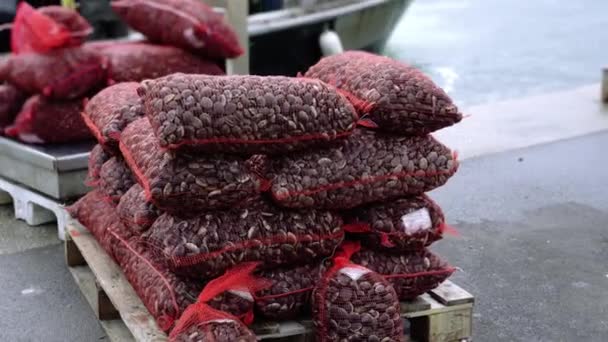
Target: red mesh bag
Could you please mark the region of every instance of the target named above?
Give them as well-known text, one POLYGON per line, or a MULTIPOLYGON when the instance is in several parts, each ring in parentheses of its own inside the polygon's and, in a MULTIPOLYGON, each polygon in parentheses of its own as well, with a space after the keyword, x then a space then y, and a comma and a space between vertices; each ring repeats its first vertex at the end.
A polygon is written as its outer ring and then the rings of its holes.
POLYGON ((11 39, 11 48, 13 53, 47 52, 52 49, 79 45, 94 31, 88 22, 74 10, 60 6, 46 6, 35 9, 25 2, 21 2, 17 8, 15 20, 12 26, 11 39))
POLYGON ((406 251, 419 250, 442 238, 443 233, 446 228, 444 216, 440 207, 426 195, 404 198, 382 203, 376 203, 356 208, 344 214, 347 224, 343 227, 345 231, 353 233, 364 233, 359 237, 368 247, 381 251, 406 251))
POLYGON ((249 171, 245 165, 245 159, 234 156, 217 154, 210 155, 186 153, 174 154, 163 152, 160 148, 147 119, 143 118, 130 124, 121 135, 120 148, 128 164, 146 193, 146 198, 150 200, 160 209, 174 213, 189 216, 199 213, 201 209, 210 210, 229 208, 238 205, 246 205, 251 198, 258 198, 261 190, 261 180, 249 171))
POLYGON ((423 135, 454 124, 462 120, 462 115, 447 94, 430 79, 417 69, 389 58, 358 51, 352 51, 326 57, 308 70, 305 76, 320 79, 331 84, 348 93, 351 100, 362 114, 367 114, 367 118, 377 125, 379 129, 392 132, 409 135, 423 135))
POLYGON ((123 230, 118 219, 114 208, 103 200, 103 196, 98 190, 93 190, 85 195, 72 205, 66 208, 71 217, 79 221, 95 238, 109 255, 113 255, 113 242, 111 237, 108 233, 108 229, 123 230))
POLYGON ((232 58, 241 55, 243 51, 239 44, 237 36, 230 26, 224 22, 222 16, 216 13, 208 6, 201 1, 195 0, 116 0, 111 2, 112 9, 130 26, 143 34, 151 41, 164 44, 177 46, 189 50, 211 57, 232 58))
POLYGON ((308 208, 349 209, 366 203, 381 202, 405 196, 422 194, 444 184, 456 172, 458 165, 455 154, 431 136, 417 137, 402 137, 382 134, 367 130, 358 130, 340 146, 321 150, 297 153, 275 160, 270 167, 269 175, 272 179, 271 192, 276 202, 283 206, 295 208, 308 208))
POLYGON ((285 153, 321 145, 335 139, 348 136, 353 132, 358 117, 354 109, 344 97, 333 88, 317 80, 284 77, 236 76, 217 77, 200 75, 173 74, 162 78, 143 82, 139 92, 143 99, 147 115, 162 147, 174 149, 184 146, 190 146, 204 152, 229 152, 249 155, 257 153, 285 153))
POLYGON ((94 146, 89 155, 88 164, 88 173, 85 182, 86 185, 91 186, 96 186, 99 179, 99 173, 103 164, 112 157, 111 155, 105 151, 101 145, 98 144, 94 146))
POLYGON ((116 209, 122 223, 129 229, 139 234, 145 232, 154 222, 160 214, 159 210, 150 202, 145 197, 145 193, 142 187, 138 184, 134 184, 120 199, 116 209))
MULTIPOLYGON (((117 230, 109 229, 108 233, 113 244, 113 255, 123 270, 128 280, 161 329, 166 332, 170 331, 174 324, 188 306, 195 303, 203 287, 204 283, 181 278, 170 271, 142 244, 138 237, 129 235, 117 230)), ((238 292, 227 292, 221 291, 208 300, 209 305, 219 309, 225 310, 248 320, 252 319, 253 300, 251 296, 247 297, 238 292)), ((225 290, 240 289, 236 285, 225 290)))
MULTIPOLYGON (((224 318, 236 319, 246 324, 253 323, 253 298, 250 294, 268 287, 270 283, 266 280, 252 275, 258 263, 242 263, 227 271, 224 275, 209 282, 200 294, 196 303, 189 306, 176 324, 170 335, 170 340, 179 340, 184 339, 190 341, 197 340, 216 341, 224 340, 229 341, 236 341, 228 337, 238 338, 239 332, 234 335, 230 332, 235 327, 231 324, 216 327, 207 323, 203 318, 208 311, 229 315, 224 318), (222 306, 213 304, 223 293, 228 294, 235 290, 238 292, 247 294, 247 298, 241 297, 241 302, 247 303, 247 312, 244 316, 240 316, 234 312, 242 312, 242 306, 231 307, 227 305, 222 306), (215 334, 217 339, 212 339, 215 334)), ((238 297, 233 295, 233 299, 238 297)))
POLYGON ((143 238, 166 259, 171 268, 177 273, 204 279, 214 277, 240 262, 249 261, 259 261, 263 268, 292 264, 300 264, 331 255, 338 244, 342 241, 341 218, 327 211, 308 211, 302 212, 284 210, 262 201, 250 205, 247 209, 225 211, 207 212, 198 217, 190 219, 183 219, 166 214, 159 217, 145 234, 143 238))
POLYGON ((435 288, 448 278, 456 270, 437 256, 426 249, 405 253, 396 254, 366 249, 362 249, 352 255, 352 261, 380 274, 391 283, 397 294, 400 300, 411 300, 424 293, 435 288))
POLYGON ((154 79, 163 76, 179 72, 191 74, 223 75, 224 73, 218 65, 211 61, 195 56, 188 52, 172 46, 165 46, 140 43, 132 43, 128 44, 115 44, 104 48, 100 51, 104 56, 108 58, 108 78, 111 83, 118 82, 138 82, 148 79, 154 79))
POLYGON ((20 109, 27 97, 26 95, 17 88, 9 84, 0 84, 0 133, 2 133, 3 128, 12 123, 20 109))
POLYGON ((80 141, 90 139, 91 135, 80 115, 82 108, 82 100, 56 101, 50 100, 39 95, 35 95, 26 101, 16 119, 13 125, 5 129, 5 135, 16 138, 24 142, 37 144, 50 143, 59 143, 80 141))
POLYGON ((364 267, 353 263, 349 261, 350 255, 354 252, 350 242, 342 245, 342 251, 335 256, 332 266, 325 272, 313 293, 313 322, 317 342, 334 341, 377 341, 394 342, 409 341, 403 331, 403 323, 400 314, 400 304, 394 289, 384 277, 364 267))
POLYGON ((257 342, 255 334, 251 331, 236 317, 227 313, 215 309, 205 304, 201 304, 191 309, 180 318, 179 325, 174 328, 169 337, 169 342, 257 342))
POLYGON ((105 88, 86 102, 85 110, 81 113, 85 122, 100 144, 104 145, 107 148, 116 148, 118 143, 119 136, 123 129, 131 122, 144 115, 143 107, 140 99, 137 93, 137 89, 140 83, 132 82, 121 83, 105 88))
POLYGON ((23 91, 29 93, 40 93, 47 97, 58 99, 73 99, 83 96, 96 87, 102 84, 105 78, 105 59, 97 53, 77 47, 61 49, 42 54, 30 53, 9 56, 0 65, 0 80, 8 81, 23 91))
POLYGON ((135 184, 135 179, 127 165, 121 157, 113 157, 104 163, 100 170, 98 188, 103 195, 105 200, 111 204, 116 205, 124 194, 135 184))
POLYGON ((269 288, 263 290, 255 293, 255 304, 257 312, 262 316, 274 320, 286 320, 293 319, 309 311, 311 295, 314 288, 318 282, 321 276, 321 264, 318 263, 300 266, 287 266, 259 271, 259 276, 269 280, 273 283, 269 288))

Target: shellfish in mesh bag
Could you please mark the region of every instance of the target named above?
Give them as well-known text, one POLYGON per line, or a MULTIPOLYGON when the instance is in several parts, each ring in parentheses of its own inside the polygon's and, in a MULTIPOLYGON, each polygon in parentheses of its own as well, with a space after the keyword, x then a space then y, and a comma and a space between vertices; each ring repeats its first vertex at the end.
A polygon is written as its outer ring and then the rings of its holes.
POLYGON ((151 202, 146 199, 144 189, 138 184, 134 184, 120 199, 116 209, 122 223, 129 229, 139 234, 145 232, 154 222, 160 214, 159 210, 151 202))
POLYGON ((132 43, 128 44, 114 44, 106 47, 100 50, 101 54, 108 58, 108 78, 111 83, 122 82, 138 82, 148 79, 152 79, 179 72, 191 74, 224 75, 223 71, 215 62, 201 58, 179 48, 171 46, 156 45, 141 43, 132 43))
POLYGON ((149 122, 145 117, 130 124, 121 134, 120 149, 134 174, 146 193, 146 198, 150 200, 159 208, 165 211, 188 216, 196 215, 202 210, 212 210, 233 207, 237 205, 245 206, 253 198, 259 198, 263 181, 249 171, 245 164, 246 160, 240 157, 220 154, 210 154, 182 153, 176 154, 162 151, 153 133, 149 122))
POLYGON ((74 99, 84 95, 98 86, 102 85, 105 79, 105 58, 99 54, 79 47, 55 50, 45 53, 29 53, 10 56, 0 62, 0 81, 7 81, 27 93, 40 93, 47 97, 58 99, 74 99))
POLYGON ((367 203, 379 202, 410 195, 418 195, 442 185, 456 172, 458 166, 457 155, 430 136, 416 137, 402 137, 383 134, 367 130, 356 130, 354 134, 337 147, 298 153, 275 159, 270 166, 269 175, 272 180, 271 190, 274 200, 284 207, 305 208, 348 209, 367 203))
POLYGON ((45 6, 35 9, 25 2, 21 2, 17 9, 15 19, 12 25, 11 32, 11 49, 14 54, 40 52, 46 52, 52 49, 80 45, 93 31, 93 29, 86 19, 81 16, 77 11, 61 6, 45 6))
POLYGON ((99 179, 99 173, 103 164, 107 161, 112 157, 109 153, 105 151, 101 145, 96 144, 91 151, 89 155, 88 162, 88 171, 85 183, 90 186, 96 186, 99 179))
POLYGON ((341 228, 342 219, 329 211, 294 211, 282 209, 263 201, 253 203, 246 209, 208 212, 191 219, 184 219, 167 214, 162 214, 142 237, 153 248, 167 260, 169 266, 177 273, 204 279, 216 276, 236 264, 247 261, 259 261, 262 268, 286 265, 309 263, 317 259, 331 255, 342 240, 344 234, 341 228))
MULTIPOLYGON (((197 297, 202 296, 203 283, 182 278, 173 273, 144 246, 137 236, 129 237, 122 232, 109 229, 108 234, 111 238, 113 249, 113 254, 130 283, 161 329, 167 332, 171 329, 187 307, 197 301, 197 297)), ((237 283, 225 287, 205 298, 205 302, 214 307, 231 313, 247 320, 252 320, 253 300, 249 292, 247 297, 240 294, 249 286, 242 283, 237 283), (234 289, 241 292, 226 292, 234 289)), ((217 279, 225 279, 225 275, 217 279)))
POLYGON ((124 229, 118 219, 114 208, 103 199, 103 195, 98 190, 93 190, 82 197, 72 205, 66 208, 71 217, 79 221, 95 238, 109 255, 112 255, 112 251, 113 245, 112 240, 108 232, 109 229, 114 228, 123 232, 124 229))
POLYGON ((73 142, 87 140, 92 138, 91 134, 80 115, 82 108, 82 100, 77 100, 55 101, 39 95, 36 95, 29 98, 25 103, 16 118, 13 124, 5 129, 5 135, 16 138, 24 142, 37 144, 73 142))
POLYGON ((404 334, 399 300, 391 284, 381 275, 369 269, 349 262, 350 244, 346 243, 341 246, 343 250, 334 257, 333 265, 324 273, 313 293, 312 305, 316 342, 337 341, 353 341, 400 342, 409 340, 404 334))
POLYGON ((351 51, 340 54, 326 57, 308 70, 304 76, 320 79, 331 84, 344 91, 362 114, 367 114, 366 118, 370 120, 382 130, 408 135, 423 135, 454 124, 462 120, 462 115, 447 94, 430 79, 416 68, 389 58, 359 51, 351 51))
POLYGON ((98 187, 97 187, 104 196, 105 200, 114 205, 118 204, 121 198, 135 183, 135 179, 131 171, 124 161, 121 157, 113 157, 104 163, 100 170, 98 187))
POLYGON ((198 0, 116 0, 111 2, 112 9, 131 27, 145 35, 152 42, 176 46, 210 57, 231 58, 237 57, 243 53, 236 35, 230 25, 225 22, 222 15, 215 13, 211 7, 198 0))
POLYGON ((140 83, 132 82, 126 83, 121 83, 105 88, 87 101, 82 116, 87 125, 100 144, 104 145, 107 148, 116 148, 119 136, 123 129, 131 122, 144 115, 143 107, 137 92, 140 83))
POLYGON ((21 107, 26 100, 27 96, 17 88, 12 85, 8 84, 0 84, 0 135, 2 132, 3 128, 11 124, 15 118, 21 107))
POLYGON ((218 77, 199 75, 174 74, 159 79, 143 81, 139 93, 144 101, 146 112, 161 146, 170 149, 189 146, 199 151, 212 152, 227 152, 243 154, 267 153, 277 154, 324 144, 332 140, 350 135, 354 129, 358 118, 353 106, 333 87, 316 80, 278 76, 230 76, 218 77))
POLYGON ((351 260, 356 263, 380 274, 390 282, 395 290, 400 300, 411 300, 424 293, 437 287, 453 273, 455 269, 437 256, 426 249, 418 251, 407 252, 396 254, 366 249, 361 249, 352 255, 351 260))
POLYGON ((256 342, 257 339, 254 333, 236 317, 225 312, 214 309, 206 305, 199 305, 192 308, 190 312, 184 314, 177 326, 171 332, 169 338, 169 342, 256 342))
POLYGON ((374 203, 355 208, 344 213, 345 221, 344 230, 350 233, 362 233, 356 236, 365 244, 371 248, 382 251, 404 251, 419 250, 442 238, 443 233, 447 228, 442 210, 432 199, 425 195, 402 198, 382 203, 374 203))
POLYGON ((258 276, 271 281, 272 285, 268 288, 258 292, 255 295, 255 301, 256 311, 263 317, 275 320, 286 320, 293 319, 302 314, 309 312, 310 302, 312 292, 321 277, 321 263, 317 262, 318 263, 299 266, 286 266, 260 271, 258 276))

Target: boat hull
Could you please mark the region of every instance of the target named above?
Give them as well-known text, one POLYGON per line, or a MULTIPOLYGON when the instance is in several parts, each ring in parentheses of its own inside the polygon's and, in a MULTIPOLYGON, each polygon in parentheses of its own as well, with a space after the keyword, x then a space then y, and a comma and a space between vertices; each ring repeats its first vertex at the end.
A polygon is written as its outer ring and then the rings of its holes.
POLYGON ((301 23, 297 25, 261 33, 259 27, 254 33, 250 32, 250 74, 265 75, 286 75, 293 76, 300 72, 304 72, 323 56, 319 44, 319 36, 327 29, 331 29, 337 32, 341 39, 344 49, 349 50, 366 50, 376 52, 381 51, 402 15, 413 0, 391 0, 389 1, 381 1, 378 5, 329 18, 301 23))

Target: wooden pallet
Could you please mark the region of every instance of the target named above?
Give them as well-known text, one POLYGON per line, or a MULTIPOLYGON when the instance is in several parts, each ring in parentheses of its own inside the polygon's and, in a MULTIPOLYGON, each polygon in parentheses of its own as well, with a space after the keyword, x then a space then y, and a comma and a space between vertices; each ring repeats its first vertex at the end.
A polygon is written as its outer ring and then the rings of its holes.
MULTIPOLYGON (((167 340, 167 336, 157 326, 154 320, 123 274, 120 268, 106 253, 90 233, 77 222, 69 220, 65 244, 66 261, 72 275, 92 308, 111 341, 115 342, 150 341, 158 342, 167 340)), ((411 302, 403 302, 401 306, 403 317, 409 321, 410 333, 415 341, 441 342, 468 341, 471 335, 474 297, 453 283, 447 281, 441 286, 411 302)), ((312 325, 309 318, 297 321, 256 323, 251 327, 260 340, 274 342, 305 342, 314 341, 312 334, 312 325)))

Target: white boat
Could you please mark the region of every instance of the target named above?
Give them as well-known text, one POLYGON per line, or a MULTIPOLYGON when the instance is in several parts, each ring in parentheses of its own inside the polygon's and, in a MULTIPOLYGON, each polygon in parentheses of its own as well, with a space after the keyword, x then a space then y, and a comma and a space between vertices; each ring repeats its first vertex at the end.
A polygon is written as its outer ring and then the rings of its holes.
MULTIPOLYGON (((336 33, 343 48, 347 50, 356 49, 380 51, 401 17, 413 0, 283 0, 282 8, 249 15, 247 22, 250 45, 250 73, 255 74, 268 75, 273 74, 294 75, 298 72, 305 71, 323 55, 320 43, 320 37, 324 32, 331 31, 336 33)), ((271 1, 275 3, 282 1, 271 1)))

